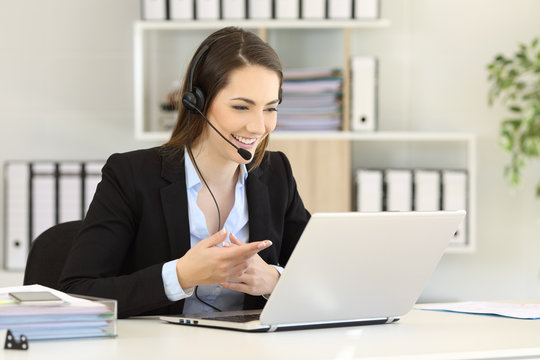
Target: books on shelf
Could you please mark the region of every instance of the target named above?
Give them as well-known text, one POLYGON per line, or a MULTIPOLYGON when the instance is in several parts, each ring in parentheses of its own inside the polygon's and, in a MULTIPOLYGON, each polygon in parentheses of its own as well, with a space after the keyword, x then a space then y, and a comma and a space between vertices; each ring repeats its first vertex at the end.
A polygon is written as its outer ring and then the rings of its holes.
POLYGON ((343 79, 341 70, 335 69, 291 69, 284 71, 284 78, 282 88, 282 102, 279 106, 277 125, 276 130, 326 131, 339 130, 342 126, 342 106, 341 102, 343 79))
POLYGON ((0 288, 0 329, 7 329, 18 339, 22 334, 30 341, 67 339, 97 337, 112 337, 117 335, 116 321, 117 317, 117 300, 78 297, 69 295, 57 290, 39 285, 20 286, 0 288), (60 298, 63 302, 47 305, 18 303, 8 293, 15 292, 49 292, 60 298))

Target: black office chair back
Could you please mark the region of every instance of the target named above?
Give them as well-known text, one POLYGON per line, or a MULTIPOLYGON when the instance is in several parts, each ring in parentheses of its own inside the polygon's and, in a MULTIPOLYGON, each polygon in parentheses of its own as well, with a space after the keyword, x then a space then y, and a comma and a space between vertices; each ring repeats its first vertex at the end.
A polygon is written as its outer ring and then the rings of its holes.
POLYGON ((58 289, 58 281, 71 247, 72 242, 76 236, 80 228, 82 221, 72 221, 58 224, 50 228, 42 233, 33 241, 28 255, 23 282, 24 285, 38 284, 52 288, 58 289))

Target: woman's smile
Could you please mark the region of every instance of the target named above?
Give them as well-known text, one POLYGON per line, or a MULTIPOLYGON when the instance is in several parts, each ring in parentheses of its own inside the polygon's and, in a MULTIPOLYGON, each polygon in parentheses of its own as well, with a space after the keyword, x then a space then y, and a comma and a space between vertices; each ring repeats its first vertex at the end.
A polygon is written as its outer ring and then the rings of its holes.
POLYGON ((258 139, 253 137, 245 137, 234 134, 231 134, 231 135, 236 142, 239 143, 240 146, 250 148, 256 143, 258 139))

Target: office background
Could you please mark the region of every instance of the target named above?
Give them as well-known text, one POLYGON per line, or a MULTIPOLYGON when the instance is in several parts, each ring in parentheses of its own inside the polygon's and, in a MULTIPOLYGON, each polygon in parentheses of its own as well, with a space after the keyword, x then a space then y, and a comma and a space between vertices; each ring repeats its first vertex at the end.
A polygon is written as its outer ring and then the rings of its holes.
MULTIPOLYGON (((379 130, 451 131, 470 132, 477 136, 477 250, 471 254, 445 254, 422 296, 422 300, 513 299, 539 298, 540 294, 540 200, 534 199, 535 185, 540 178, 540 163, 530 163, 525 173, 523 185, 517 189, 510 188, 502 174, 508 157, 498 145, 499 122, 506 114, 501 106, 487 107, 487 65, 498 52, 509 54, 515 51, 518 42, 529 42, 540 33, 540 2, 533 0, 454 0, 382 0, 381 16, 392 21, 388 29, 364 30, 363 41, 352 45, 353 52, 374 54, 380 57, 379 100, 379 130)), ((24 2, 0 0, 0 162, 17 159, 104 159, 114 152, 154 146, 160 143, 134 140, 133 115, 133 23, 141 18, 139 0, 29 0, 24 2)), ((3 226, 3 208, 0 208, 0 226, 3 226)))

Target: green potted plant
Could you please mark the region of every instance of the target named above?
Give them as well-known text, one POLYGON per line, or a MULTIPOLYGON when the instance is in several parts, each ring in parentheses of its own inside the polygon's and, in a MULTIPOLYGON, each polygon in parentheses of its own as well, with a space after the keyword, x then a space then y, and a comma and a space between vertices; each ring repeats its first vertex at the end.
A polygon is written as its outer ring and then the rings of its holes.
MULTIPOLYGON (((540 50, 538 46, 538 39, 536 38, 529 44, 520 44, 518 50, 511 56, 498 55, 486 66, 489 73, 488 79, 490 84, 488 99, 491 106, 497 100, 509 110, 509 117, 501 121, 500 134, 500 142, 502 146, 511 156, 509 164, 505 168, 505 175, 512 185, 516 185, 520 183, 526 161, 540 157, 540 50)), ((536 188, 536 195, 540 197, 540 182, 536 188)))

